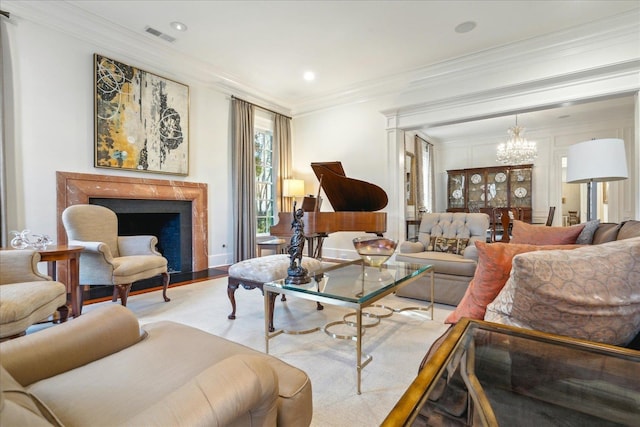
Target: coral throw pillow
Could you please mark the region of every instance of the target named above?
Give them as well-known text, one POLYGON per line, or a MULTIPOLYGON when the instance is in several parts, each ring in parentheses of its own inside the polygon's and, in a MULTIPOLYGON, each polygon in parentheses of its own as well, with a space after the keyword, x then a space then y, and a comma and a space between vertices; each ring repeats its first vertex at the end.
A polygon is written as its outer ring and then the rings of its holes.
POLYGON ((575 244, 578 237, 584 228, 586 224, 581 224, 568 227, 556 227, 538 226, 532 225, 522 221, 514 220, 513 225, 511 243, 541 245, 552 245, 575 244))
MULTIPOLYGON (((491 243, 476 241, 475 243, 478 253, 478 264, 473 278, 470 283, 464 296, 456 308, 446 319, 445 323, 455 324, 463 317, 481 320, 484 318, 487 305, 493 301, 502 289, 509 278, 512 266, 512 261, 514 256, 522 253, 541 250, 570 249, 580 247, 580 245, 542 245, 491 243)), ((539 228, 550 228, 548 227, 535 227, 539 228)))

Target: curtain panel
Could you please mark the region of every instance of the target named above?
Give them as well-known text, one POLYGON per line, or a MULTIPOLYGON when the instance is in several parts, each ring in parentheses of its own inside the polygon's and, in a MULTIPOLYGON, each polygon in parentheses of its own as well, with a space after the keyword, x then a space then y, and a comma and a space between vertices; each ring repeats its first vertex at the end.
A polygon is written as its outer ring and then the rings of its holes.
POLYGON ((278 175, 276 181, 276 194, 278 195, 277 208, 279 212, 292 212, 293 208, 291 198, 283 196, 284 179, 292 178, 292 147, 290 118, 276 113, 274 121, 274 139, 278 155, 278 175))
POLYGON ((255 176, 254 121, 254 106, 244 101, 232 98, 232 141, 233 147, 232 151, 233 173, 232 180, 233 190, 233 220, 234 242, 234 263, 256 257, 257 232, 256 217, 257 213, 255 203, 255 176))

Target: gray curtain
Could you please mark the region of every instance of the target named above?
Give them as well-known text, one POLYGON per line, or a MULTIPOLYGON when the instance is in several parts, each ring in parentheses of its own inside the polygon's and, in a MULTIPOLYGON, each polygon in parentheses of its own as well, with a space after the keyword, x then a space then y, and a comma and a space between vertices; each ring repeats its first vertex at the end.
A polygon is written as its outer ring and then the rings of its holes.
POLYGON ((278 194, 277 208, 279 212, 291 212, 293 208, 292 203, 292 199, 283 196, 283 183, 285 179, 292 178, 292 150, 290 118, 276 113, 274 121, 274 141, 276 149, 278 153, 278 174, 276 182, 276 194, 278 194))
POLYGON ((234 263, 256 256, 257 233, 255 197, 255 160, 254 137, 254 105, 235 98, 232 101, 232 138, 233 148, 232 152, 233 172, 232 180, 233 190, 233 219, 234 241, 234 263))

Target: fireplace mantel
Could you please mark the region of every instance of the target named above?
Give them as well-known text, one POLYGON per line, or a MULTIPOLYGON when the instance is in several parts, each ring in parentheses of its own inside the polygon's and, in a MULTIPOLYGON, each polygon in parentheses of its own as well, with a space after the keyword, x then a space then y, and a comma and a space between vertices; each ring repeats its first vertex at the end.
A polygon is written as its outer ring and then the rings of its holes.
POLYGON ((193 269, 194 273, 208 269, 208 186, 204 183, 196 183, 180 181, 122 177, 116 176, 73 173, 57 171, 56 175, 57 187, 57 241, 61 244, 67 244, 67 237, 61 219, 62 213, 66 207, 77 204, 88 204, 90 198, 103 198, 192 201, 192 237, 193 269))

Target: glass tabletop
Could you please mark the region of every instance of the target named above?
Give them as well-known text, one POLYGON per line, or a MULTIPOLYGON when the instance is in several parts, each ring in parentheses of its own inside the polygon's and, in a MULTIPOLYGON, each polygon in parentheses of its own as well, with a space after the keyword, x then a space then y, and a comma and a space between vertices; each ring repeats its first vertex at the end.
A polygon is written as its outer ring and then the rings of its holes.
POLYGON ((404 283, 415 278, 431 268, 431 265, 423 265, 400 262, 388 262, 379 267, 367 266, 361 259, 352 262, 342 263, 309 273, 312 282, 303 285, 287 284, 284 279, 267 283, 267 285, 303 293, 318 295, 348 302, 363 303, 404 283))
POLYGON ((640 352, 632 350, 486 322, 465 319, 457 324, 430 359, 382 425, 436 425, 444 416, 450 425, 533 426, 545 425, 592 426, 637 425, 640 415, 640 352))

